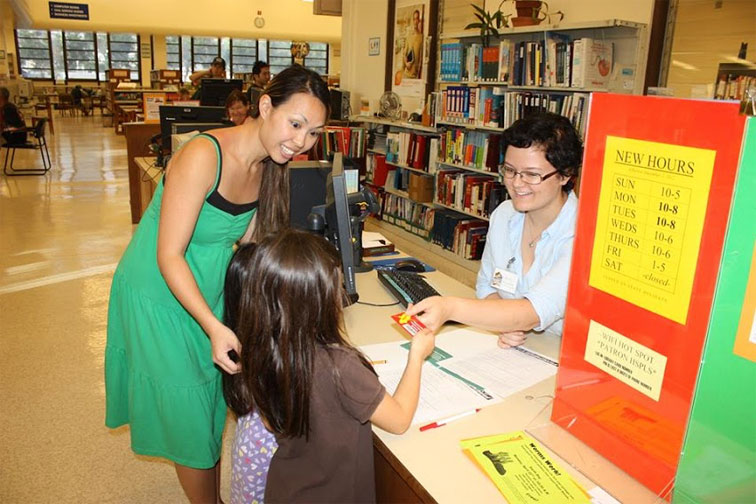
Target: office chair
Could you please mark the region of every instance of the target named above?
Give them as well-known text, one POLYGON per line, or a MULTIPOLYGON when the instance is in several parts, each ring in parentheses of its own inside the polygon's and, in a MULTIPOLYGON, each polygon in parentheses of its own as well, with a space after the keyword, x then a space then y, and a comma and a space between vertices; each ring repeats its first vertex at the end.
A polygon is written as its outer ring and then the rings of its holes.
POLYGON ((27 128, 27 132, 31 133, 33 139, 21 144, 4 144, 1 148, 6 149, 3 172, 6 176, 44 175, 51 169, 51 161, 45 138, 45 129, 47 118, 40 118, 34 127, 27 128), (43 161, 43 168, 30 168, 14 169, 13 166, 16 149, 35 150, 39 150, 43 161), (7 163, 10 155, 10 165, 7 163))

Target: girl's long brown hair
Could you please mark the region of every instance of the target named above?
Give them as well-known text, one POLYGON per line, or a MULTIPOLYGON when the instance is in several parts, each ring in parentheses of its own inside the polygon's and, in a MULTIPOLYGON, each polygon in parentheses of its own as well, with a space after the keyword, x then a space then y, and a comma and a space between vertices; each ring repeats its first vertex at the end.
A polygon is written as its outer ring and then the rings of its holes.
POLYGON ((347 342, 344 336, 342 309, 344 298, 340 268, 340 259, 334 247, 319 236, 292 229, 286 229, 275 235, 268 235, 256 245, 245 245, 237 251, 228 270, 226 288, 226 321, 239 338, 242 345, 241 361, 242 373, 226 381, 225 394, 229 407, 238 415, 248 414, 254 406, 276 434, 293 437, 307 435, 310 423, 309 412, 315 356, 318 348, 338 347, 355 353, 366 367, 371 368, 363 356, 347 342))
MULTIPOLYGON (((280 165, 269 159, 265 163, 258 201, 259 203, 252 240, 257 241, 266 234, 275 232, 289 226, 290 198, 289 172, 286 165, 280 165)), ((308 93, 319 99, 326 109, 326 118, 330 113, 330 95, 326 84, 318 73, 299 65, 293 65, 280 72, 270 82, 262 94, 269 96, 273 107, 277 107, 298 93, 308 93)), ((259 109, 255 107, 254 117, 259 116, 259 109)))

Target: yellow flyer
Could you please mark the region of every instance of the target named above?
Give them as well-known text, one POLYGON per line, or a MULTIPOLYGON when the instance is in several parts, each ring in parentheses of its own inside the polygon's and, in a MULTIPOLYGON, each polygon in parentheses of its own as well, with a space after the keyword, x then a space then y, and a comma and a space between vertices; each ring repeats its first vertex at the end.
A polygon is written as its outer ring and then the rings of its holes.
POLYGON ((579 485, 553 461, 544 449, 533 439, 521 431, 513 433, 461 441, 461 446, 465 453, 472 458, 494 483, 510 504, 523 502, 549 504, 576 503, 590 503, 590 498, 583 488, 579 485))
POLYGON ((624 300, 681 324, 686 322, 701 240, 716 152, 711 150, 625 138, 607 136, 596 228, 591 263, 589 285, 624 300))

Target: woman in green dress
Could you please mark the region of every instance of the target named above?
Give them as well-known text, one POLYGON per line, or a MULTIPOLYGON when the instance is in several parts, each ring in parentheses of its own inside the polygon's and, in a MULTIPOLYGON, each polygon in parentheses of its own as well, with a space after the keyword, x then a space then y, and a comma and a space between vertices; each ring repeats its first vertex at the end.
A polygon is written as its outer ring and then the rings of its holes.
POLYGON ((178 479, 191 502, 220 502, 219 495, 221 438, 226 415, 219 368, 233 375, 241 369, 228 355, 229 350, 241 351, 238 337, 222 323, 224 277, 234 243, 251 241, 289 225, 289 179, 286 164, 296 155, 311 149, 321 132, 328 115, 329 92, 320 75, 297 65, 280 72, 260 99, 258 115, 240 126, 212 131, 194 138, 175 154, 114 275, 109 306, 107 347, 105 355, 106 425, 112 429, 129 423, 133 452, 143 455, 164 457, 174 462, 178 479))

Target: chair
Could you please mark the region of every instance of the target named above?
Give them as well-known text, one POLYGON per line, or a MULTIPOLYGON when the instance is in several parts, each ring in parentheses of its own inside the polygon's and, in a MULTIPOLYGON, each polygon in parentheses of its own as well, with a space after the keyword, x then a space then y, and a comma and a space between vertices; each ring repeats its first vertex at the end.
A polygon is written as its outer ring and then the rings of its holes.
POLYGON ((6 149, 3 172, 7 176, 42 175, 46 174, 51 168, 51 161, 45 138, 45 127, 47 122, 47 118, 40 118, 33 128, 26 128, 27 132, 32 134, 32 140, 22 144, 6 144, 2 145, 2 149, 6 149), (16 149, 39 150, 43 161, 43 168, 30 168, 14 169, 13 166, 16 149), (10 166, 8 163, 10 155, 10 166))

